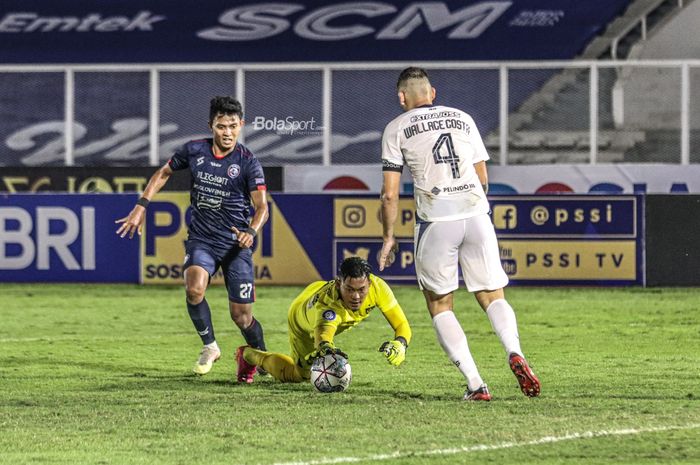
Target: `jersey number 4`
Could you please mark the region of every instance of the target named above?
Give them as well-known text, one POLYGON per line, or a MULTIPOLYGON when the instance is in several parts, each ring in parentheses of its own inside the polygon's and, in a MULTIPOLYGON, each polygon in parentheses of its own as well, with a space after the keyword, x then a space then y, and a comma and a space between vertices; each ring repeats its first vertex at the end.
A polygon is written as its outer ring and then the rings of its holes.
POLYGON ((442 133, 438 138, 432 149, 434 160, 436 164, 449 163, 451 168, 453 178, 457 180, 460 176, 459 167, 459 156, 455 153, 453 141, 450 133, 442 133))

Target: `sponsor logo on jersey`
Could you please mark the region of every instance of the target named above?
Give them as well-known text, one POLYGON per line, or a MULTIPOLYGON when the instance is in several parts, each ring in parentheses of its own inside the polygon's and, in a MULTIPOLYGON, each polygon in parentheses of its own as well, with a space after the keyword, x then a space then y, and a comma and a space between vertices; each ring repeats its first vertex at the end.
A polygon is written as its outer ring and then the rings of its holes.
POLYGON ((472 183, 462 184, 464 185, 454 186, 443 187, 443 192, 450 193, 457 192, 470 191, 476 188, 476 185, 472 183))
POLYGON ((210 165, 214 167, 221 167, 222 165, 222 164, 212 161, 210 161, 210 165))
POLYGON ((459 118, 460 116, 459 112, 453 111, 441 111, 437 113, 426 113, 415 115, 410 118, 410 122, 413 123, 420 121, 433 119, 440 118, 445 118, 450 117, 455 118, 459 118))
POLYGON ((239 165, 233 164, 228 167, 227 173, 230 178, 235 179, 239 175, 241 170, 239 165))
POLYGON ((204 162, 204 157, 198 157, 196 161, 196 165, 199 166, 203 164, 204 162))
POLYGON ((393 171, 402 172, 403 166, 403 164, 392 163, 392 162, 385 159, 383 159, 382 162, 383 171, 393 171))
POLYGON ((315 294, 312 299, 310 299, 307 303, 307 309, 309 309, 313 307, 319 299, 319 294, 315 294))
POLYGON ((328 321, 332 321, 335 320, 336 316, 336 313, 332 310, 327 310, 322 313, 323 320, 324 319, 328 321))
MULTIPOLYGON (((218 186, 226 186, 228 183, 230 180, 222 176, 218 176, 207 172, 197 171, 196 178, 203 183, 210 184, 218 186)), ((231 167, 229 167, 228 174, 231 178, 237 176, 240 170, 236 165, 231 165, 236 167, 235 176, 232 176, 231 167)))
POLYGON ((431 191, 432 194, 437 195, 441 192, 441 189, 439 187, 435 186, 431 191))

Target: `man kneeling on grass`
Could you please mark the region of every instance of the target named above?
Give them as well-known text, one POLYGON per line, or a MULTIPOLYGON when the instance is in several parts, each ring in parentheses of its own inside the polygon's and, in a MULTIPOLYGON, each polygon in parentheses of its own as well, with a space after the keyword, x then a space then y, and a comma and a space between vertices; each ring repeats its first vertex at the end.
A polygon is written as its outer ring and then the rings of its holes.
POLYGON ((367 261, 358 257, 349 257, 342 262, 338 275, 334 280, 313 282, 293 300, 288 312, 288 325, 291 354, 287 355, 255 349, 249 346, 240 346, 236 353, 238 365, 237 378, 239 382, 252 383, 257 365, 282 382, 301 382, 310 378, 310 368, 316 358, 333 352, 348 357, 333 344, 334 336, 357 325, 367 317, 373 309, 378 308, 394 331, 394 339, 384 342, 379 349, 391 365, 398 366, 405 360, 406 349, 411 338, 411 329, 403 311, 386 282, 371 273, 371 268, 367 261))

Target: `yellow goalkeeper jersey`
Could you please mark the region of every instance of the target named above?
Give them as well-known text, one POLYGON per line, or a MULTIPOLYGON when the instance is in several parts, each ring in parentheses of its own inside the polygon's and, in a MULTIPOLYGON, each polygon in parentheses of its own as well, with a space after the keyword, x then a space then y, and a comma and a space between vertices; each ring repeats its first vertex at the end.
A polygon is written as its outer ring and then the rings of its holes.
POLYGON ((301 342, 317 347, 321 341, 333 342, 334 335, 347 330, 357 325, 369 316, 376 309, 383 314, 394 331, 394 338, 401 336, 409 343, 411 338, 411 329, 403 311, 396 299, 391 289, 384 280, 370 273, 369 278, 370 284, 368 294, 359 310, 353 311, 344 306, 335 280, 313 282, 304 289, 291 304, 288 314, 288 322, 291 335, 301 342))

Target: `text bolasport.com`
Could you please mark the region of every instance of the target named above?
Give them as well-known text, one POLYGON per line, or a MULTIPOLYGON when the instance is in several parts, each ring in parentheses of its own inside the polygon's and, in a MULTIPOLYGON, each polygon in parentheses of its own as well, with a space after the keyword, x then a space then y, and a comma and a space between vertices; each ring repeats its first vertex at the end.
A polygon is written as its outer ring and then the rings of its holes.
POLYGON ((274 118, 267 118, 263 116, 256 116, 252 124, 254 130, 263 130, 274 131, 279 135, 309 134, 313 132, 320 132, 323 128, 317 125, 317 120, 313 117, 307 120, 296 119, 294 116, 288 116, 284 118, 272 117, 274 118))

